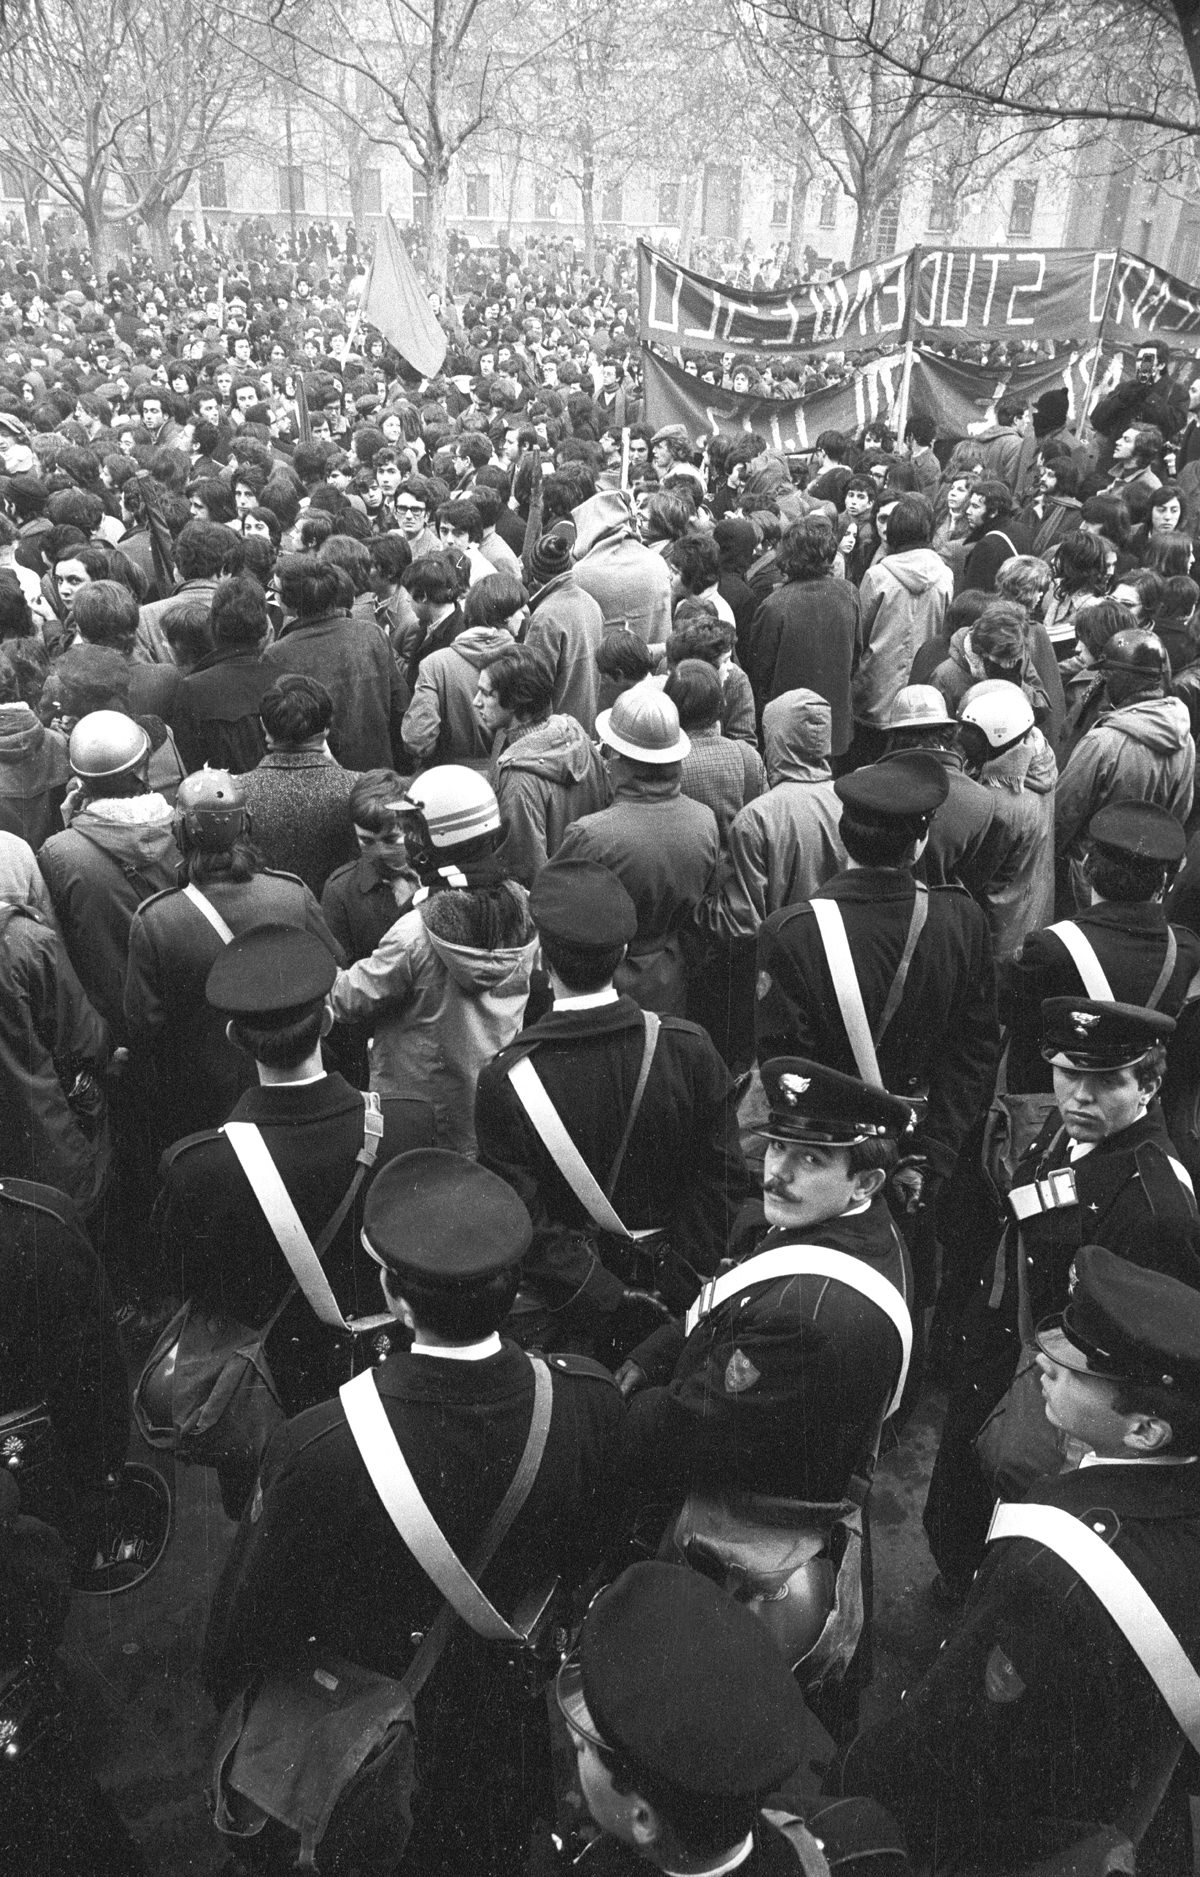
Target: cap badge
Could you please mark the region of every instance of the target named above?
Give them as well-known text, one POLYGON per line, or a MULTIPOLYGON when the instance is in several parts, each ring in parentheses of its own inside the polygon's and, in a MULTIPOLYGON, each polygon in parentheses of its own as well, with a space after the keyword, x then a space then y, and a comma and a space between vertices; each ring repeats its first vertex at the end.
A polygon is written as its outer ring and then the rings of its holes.
POLYGON ((1071 1022, 1077 1034, 1081 1039, 1085 1039, 1101 1020, 1100 1013, 1096 1012, 1076 1011, 1071 1013, 1071 1022))
POLYGON ((784 1073, 780 1078, 779 1086, 782 1094, 790 1106, 795 1106, 800 1098, 809 1088, 811 1084, 811 1078, 804 1077, 790 1073, 784 1073))

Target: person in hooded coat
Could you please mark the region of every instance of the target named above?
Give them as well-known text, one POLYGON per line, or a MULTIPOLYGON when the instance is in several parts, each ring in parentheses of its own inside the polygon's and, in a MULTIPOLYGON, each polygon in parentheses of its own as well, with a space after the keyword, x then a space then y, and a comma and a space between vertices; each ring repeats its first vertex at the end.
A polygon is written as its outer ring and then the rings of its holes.
POLYGON ((635 536, 628 498, 619 491, 602 491, 572 510, 577 533, 574 554, 576 584, 598 602, 605 627, 625 623, 648 644, 663 644, 669 635, 671 622, 671 573, 662 557, 642 545, 635 536))
POLYGON ((565 522, 550 529, 530 550, 529 571, 533 589, 524 643, 547 658, 554 673, 553 711, 574 717, 589 736, 593 733, 598 706, 599 677, 594 656, 604 636, 604 617, 595 599, 578 584, 572 562, 572 529, 565 522))
POLYGON ((452 763, 484 769, 492 753, 492 741, 473 705, 482 671, 512 647, 524 619, 524 592, 520 582, 509 575, 494 573, 471 588, 464 605, 464 629, 451 644, 433 652, 420 663, 412 701, 403 719, 404 746, 412 763, 419 769, 452 763))
POLYGON ((953 577, 942 558, 930 548, 931 527, 928 505, 917 498, 899 500, 888 519, 888 546, 884 557, 866 572, 860 590, 862 651, 851 689, 855 735, 861 747, 861 760, 870 760, 882 744, 888 711, 897 693, 906 682, 918 648, 938 634, 953 591, 953 577))
POLYGON ((988 679, 971 687, 959 705, 960 739, 969 772, 993 800, 991 843, 997 865, 980 900, 988 917, 995 957, 999 965, 1019 952, 1026 937, 1046 925, 1054 915, 1054 797, 1058 771, 1052 751, 1034 720, 1033 708, 1024 690, 1006 681, 988 679))
POLYGON ((834 791, 830 765, 831 707, 816 691, 797 687, 770 701, 763 714, 763 741, 769 789, 739 811, 728 833, 728 860, 713 897, 706 900, 700 914, 704 924, 722 936, 752 938, 765 919, 781 908, 810 898, 817 889, 847 865, 838 829, 842 809, 834 791))
POLYGON ((62 825, 58 814, 71 779, 66 738, 54 730, 46 730, 21 694, 20 675, 12 659, 0 649, 0 829, 23 839, 35 850, 62 825))
POLYGON ((410 788, 409 857, 427 889, 384 935, 371 955, 339 972, 329 999, 335 1019, 371 1024, 370 1086, 382 1095, 416 1096, 434 1105, 437 1147, 474 1156, 476 1149, 473 1115, 477 1077, 484 1064, 514 1040, 522 1024, 538 944, 523 885, 505 877, 495 855, 502 833, 498 803, 486 779, 459 765, 428 770, 410 788))
POLYGON ((611 789, 601 755, 574 716, 552 712, 554 673, 545 656, 526 645, 511 647, 480 672, 475 707, 486 732, 498 739, 491 774, 505 829, 505 838, 498 857, 505 876, 529 886, 558 849, 569 825, 581 817, 607 807, 611 789))
POLYGON ((1117 633, 1104 647, 1100 661, 1110 707, 1077 744, 1059 780, 1056 799, 1056 846, 1060 864, 1069 862, 1074 905, 1089 906, 1090 894, 1079 870, 1084 856, 1086 829, 1094 814, 1110 802, 1144 801, 1165 808, 1185 824, 1192 804, 1196 752, 1186 706, 1177 698, 1163 695, 1170 678, 1166 650, 1154 634, 1133 629, 1117 633))

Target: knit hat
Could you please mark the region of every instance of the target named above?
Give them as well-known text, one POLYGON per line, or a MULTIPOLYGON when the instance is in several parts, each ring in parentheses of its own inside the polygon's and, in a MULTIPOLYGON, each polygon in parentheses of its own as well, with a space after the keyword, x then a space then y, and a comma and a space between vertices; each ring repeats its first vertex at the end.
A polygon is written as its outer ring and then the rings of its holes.
POLYGON ((1044 436, 1066 424, 1070 404, 1066 388, 1057 388, 1043 394, 1035 403, 1033 409, 1033 428, 1035 436, 1044 436))
POLYGON ((563 523, 555 526, 538 540, 530 554, 530 572, 534 583, 540 587, 566 573, 571 567, 571 552, 575 536, 573 526, 563 523))

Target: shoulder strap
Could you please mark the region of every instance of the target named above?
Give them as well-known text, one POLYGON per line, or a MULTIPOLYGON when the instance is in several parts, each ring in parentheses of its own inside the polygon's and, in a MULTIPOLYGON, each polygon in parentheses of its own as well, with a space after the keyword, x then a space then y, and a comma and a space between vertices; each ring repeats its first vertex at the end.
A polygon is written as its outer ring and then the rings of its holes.
MULTIPOLYGON (((344 1318, 320 1261, 345 1219, 367 1173, 376 1159, 383 1131, 383 1119, 379 1095, 373 1092, 364 1095, 364 1140, 356 1159, 355 1173, 344 1196, 313 1247, 259 1128, 254 1123, 228 1122, 221 1130, 235 1153, 287 1263, 319 1322, 344 1332, 352 1328, 344 1318)), ((377 1325, 377 1319, 363 1319, 356 1326, 361 1329, 377 1325)), ((385 1314, 378 1322, 390 1321, 385 1314)))
MULTIPOLYGON (((597 1228, 630 1240, 640 1235, 626 1228, 608 1196, 591 1171, 554 1106, 530 1056, 522 1056, 507 1072, 510 1084, 544 1146, 574 1194, 597 1228)), ((658 1016, 647 1012, 644 1016, 644 1042, 639 1074, 624 1132, 609 1178, 609 1193, 613 1190, 641 1105, 661 1025, 658 1016)))
POLYGON ((1173 975, 1177 960, 1178 945, 1173 928, 1167 925, 1167 945, 1163 964, 1153 987, 1146 1001, 1146 1007, 1156 1009, 1173 975))
POLYGON ((550 1371, 544 1362, 531 1355, 535 1384, 533 1414, 521 1462, 468 1570, 448 1542, 419 1491, 380 1398, 373 1370, 368 1369, 338 1390, 349 1427, 379 1498, 410 1553, 456 1612, 475 1633, 488 1640, 524 1644, 529 1636, 502 1617, 476 1583, 528 1496, 541 1462, 551 1421, 553 1398, 550 1371))
POLYGON ((690 1335, 702 1319, 730 1298, 755 1285, 785 1277, 813 1275, 843 1283, 866 1297, 888 1316, 901 1339, 902 1357, 900 1376, 886 1415, 896 1412, 906 1384, 913 1344, 913 1327, 909 1305, 899 1289, 879 1271, 852 1255, 822 1246, 792 1244, 759 1253, 706 1284, 691 1307, 685 1321, 685 1334, 690 1335))
POLYGON ((809 902, 827 960, 844 1025, 861 1079, 875 1087, 884 1087, 875 1050, 899 1006, 915 950, 928 915, 928 892, 923 883, 915 882, 915 895, 904 949, 880 1017, 877 1032, 872 1035, 839 903, 829 898, 813 898, 809 902))
POLYGON ((1072 1514, 1060 1508, 1034 1503, 1013 1504, 1002 1502, 996 1508, 988 1535, 989 1542, 1008 1537, 1024 1537, 1050 1548, 1081 1577, 1107 1611, 1141 1661, 1192 1747, 1200 1751, 1200 1675, 1156 1604, 1132 1571, 1107 1543, 1072 1514))
POLYGON ((183 894, 208 922, 223 944, 228 945, 235 936, 232 930, 207 896, 190 881, 183 889, 183 894))
POLYGON ((1066 920, 1052 924, 1047 928, 1062 944, 1069 954, 1078 971, 1088 998, 1099 1001, 1115 1001, 1111 987, 1090 940, 1074 921, 1066 920))

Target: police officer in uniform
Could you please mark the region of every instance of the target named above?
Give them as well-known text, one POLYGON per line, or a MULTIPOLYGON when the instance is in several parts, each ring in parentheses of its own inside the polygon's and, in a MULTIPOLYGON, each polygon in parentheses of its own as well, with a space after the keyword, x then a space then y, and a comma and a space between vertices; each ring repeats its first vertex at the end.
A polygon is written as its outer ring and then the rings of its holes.
MULTIPOLYGON (((1200 1292, 1102 1246, 1084 1246, 1076 1253, 1074 1286, 1061 1313, 1038 1326, 1039 1365, 1046 1418, 1083 1453, 1077 1468, 1040 1479, 1019 1509, 1032 1531, 993 1537, 958 1625, 897 1712, 856 1741, 843 1768, 844 1790, 872 1793, 897 1813, 915 1859, 941 1869, 1021 1870, 1108 1826, 1137 1838, 1168 1780, 1182 1741, 1178 1722, 1104 1600, 1036 1523, 1036 1511, 1050 1507, 1072 1515, 1132 1572, 1196 1668, 1200 1666, 1200 1354, 1200 1292)), ((1137 1868, 1158 1877, 1191 1877, 1187 1762, 1138 1848, 1137 1868)), ((1097 1839, 1095 1860, 1081 1856, 1071 1870, 1133 1867, 1099 1858, 1105 1842, 1097 1839)))
POLYGON ((1200 1287, 1200 1224, 1189 1178, 1174 1154, 1157 1099, 1173 1020, 1155 1010, 1060 996, 1043 1005, 1043 1051, 1053 1071, 1057 1106, 1017 1169, 1008 1201, 1010 1217, 993 1262, 965 1314, 950 1401, 924 1513, 926 1532, 948 1590, 963 1593, 979 1561, 994 1496, 975 1453, 974 1440, 1012 1381, 1034 1324, 1066 1303, 1071 1265, 1083 1243, 1097 1243, 1136 1264, 1200 1287))
MULTIPOLYGON (((310 1240, 315 1245, 354 1179, 365 1136, 365 1099, 339 1075, 323 1071, 320 1046, 332 1023, 327 1001, 338 967, 327 945, 314 933, 290 926, 262 926, 243 933, 222 949, 208 973, 205 992, 210 1006, 224 1018, 230 1040, 246 1053, 258 1082, 240 1096, 228 1119, 256 1124, 310 1240)), ((228 1139, 219 1128, 190 1135, 167 1150, 161 1167, 163 1185, 154 1218, 160 1280, 172 1293, 256 1327, 264 1324, 288 1292, 292 1276, 267 1217, 228 1139)), ((358 1241, 371 1180, 395 1154, 432 1142, 434 1125, 429 1103, 392 1096, 381 1098, 382 1137, 357 1196, 321 1260, 344 1318, 379 1312, 374 1272, 358 1241)), ((295 1412, 331 1393, 363 1357, 350 1340, 320 1323, 302 1294, 295 1294, 268 1340, 268 1360, 287 1412, 295 1412)))
POLYGON ((845 1877, 902 1877, 909 1867, 896 1824, 872 1801, 820 1801, 782 1795, 806 1774, 810 1720, 800 1693, 757 1619, 705 1579, 662 1562, 642 1562, 629 1568, 593 1602, 584 1621, 577 1652, 560 1670, 555 1693, 575 1751, 579 1791, 600 1835, 578 1866, 597 1877, 638 1877, 650 1870, 694 1873, 696 1877, 795 1877, 795 1872, 828 1872, 845 1877))
MULTIPOLYGON (((910 1209, 922 1207, 928 1220, 935 1184, 949 1175, 963 1139, 992 1092, 999 1047, 992 950, 985 914, 965 892, 950 886, 921 889, 912 872, 927 843, 930 824, 949 792, 946 771, 927 751, 907 751, 837 779, 834 787, 843 805, 840 832, 850 866, 827 882, 815 897, 770 916, 759 934, 756 1048, 760 1063, 785 1053, 805 1056, 846 1074, 867 1074, 852 1045, 813 903, 832 899, 839 913, 884 1086, 897 1096, 928 1098, 893 1181, 910 1209)), ((934 1262, 932 1231, 919 1220, 912 1235, 918 1303, 933 1302, 934 1262)))
POLYGON ((728 1294, 707 1309, 711 1286, 702 1291, 694 1325, 671 1324, 642 1344, 618 1377, 631 1401, 630 1433, 643 1490, 679 1499, 695 1487, 764 1493, 804 1501, 835 1502, 844 1497, 856 1472, 870 1474, 875 1441, 901 1375, 902 1340, 893 1320, 863 1293, 828 1275, 775 1274, 761 1258, 776 1251, 822 1247, 862 1261, 890 1284, 902 1311, 912 1299, 912 1281, 906 1248, 885 1201, 883 1188, 914 1117, 909 1104, 803 1058, 778 1058, 763 1066, 769 1109, 764 1187, 767 1231, 742 1265, 727 1266, 719 1281, 728 1294))
MULTIPOLYGON (((533 1230, 527 1211, 511 1188, 478 1163, 429 1149, 392 1161, 370 1188, 363 1241, 378 1266, 384 1299, 411 1337, 373 1372, 387 1420, 430 1512, 460 1559, 470 1555, 513 1478, 530 1432, 535 1376, 528 1356, 500 1336, 533 1230)), ((261 1477, 214 1600, 203 1660, 204 1685, 222 1706, 259 1670, 325 1650, 386 1675, 401 1675, 443 1601, 393 1526, 362 1460, 339 1397, 299 1415, 278 1432, 266 1451, 261 1477)), ((520 1870, 533 1815, 549 1804, 545 1702, 526 1693, 500 1651, 459 1624, 417 1702, 419 1798, 403 1868, 429 1877, 520 1870)), ((610 1480, 625 1414, 611 1375, 582 1357, 550 1358, 553 1393, 549 1435, 534 1485, 480 1585, 506 1617, 550 1575, 577 1585, 597 1561, 611 1530, 610 1480)))
POLYGON ((1168 924, 1162 901, 1185 855, 1185 833, 1179 820, 1165 809, 1146 801, 1130 801, 1102 807, 1089 821, 1083 870, 1093 901, 1068 922, 1076 931, 1064 933, 1053 925, 1030 935, 1008 969, 1008 1001, 1011 1030, 1007 1068, 1007 1086, 1014 1091, 1050 1090, 1053 1073, 1041 1050, 1042 1004, 1049 997, 1091 994, 1070 946, 1082 935, 1117 1002, 1157 1008, 1177 1019, 1189 986, 1200 967, 1200 938, 1185 926, 1168 924))
MULTIPOLYGON (((630 1248, 596 1233, 586 1211, 549 1153, 509 1078, 515 1064, 530 1059, 567 1131, 602 1188, 607 1188, 629 1119, 647 1034, 641 1008, 613 984, 638 926, 635 905, 617 875, 595 861, 554 859, 537 877, 529 901, 553 991, 553 1010, 528 1028, 480 1072, 474 1119, 481 1161, 509 1181, 524 1199, 534 1220, 534 1241, 523 1271, 522 1297, 550 1309, 552 1344, 556 1326, 609 1360, 620 1359, 661 1317, 638 1292, 648 1276, 628 1263, 630 1248)), ((719 1261, 749 1183, 737 1140, 733 1081, 706 1031, 682 1018, 664 1015, 637 1115, 610 1196, 621 1222, 632 1231, 660 1227, 678 1257, 661 1263, 659 1274, 671 1307, 684 1308, 719 1261)))

